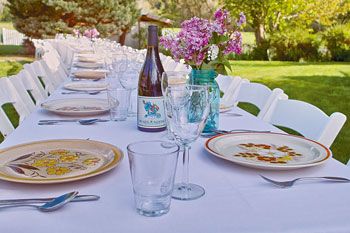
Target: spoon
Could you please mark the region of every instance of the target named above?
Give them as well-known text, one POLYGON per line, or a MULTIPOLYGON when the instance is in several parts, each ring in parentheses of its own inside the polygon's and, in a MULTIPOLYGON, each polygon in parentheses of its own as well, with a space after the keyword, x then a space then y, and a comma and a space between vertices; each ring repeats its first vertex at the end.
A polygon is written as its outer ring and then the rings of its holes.
POLYGON ((62 207, 73 199, 78 193, 77 191, 73 191, 73 192, 68 193, 55 198, 52 200, 42 205, 21 204, 18 204, 8 205, 0 207, 1 208, 17 207, 26 206, 37 208, 39 211, 46 212, 54 211, 62 207))
POLYGON ((269 133, 272 131, 264 131, 256 130, 242 129, 226 130, 214 130, 216 129, 212 130, 214 132, 218 134, 227 134, 237 132, 237 133, 240 132, 245 132, 260 133, 269 133))

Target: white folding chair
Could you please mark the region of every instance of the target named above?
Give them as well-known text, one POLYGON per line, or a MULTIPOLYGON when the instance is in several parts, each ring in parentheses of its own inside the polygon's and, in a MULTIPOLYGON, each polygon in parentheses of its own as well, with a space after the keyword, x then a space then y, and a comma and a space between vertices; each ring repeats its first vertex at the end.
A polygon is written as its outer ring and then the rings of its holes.
POLYGON ((46 72, 42 65, 41 65, 43 61, 39 60, 40 61, 36 61, 29 64, 24 65, 25 69, 34 77, 35 77, 41 82, 43 82, 44 88, 47 94, 53 93, 55 89, 56 89, 52 79, 50 77, 46 72))
MULTIPOLYGON (((241 102, 248 103, 255 105, 259 109, 258 118, 263 118, 271 106, 275 106, 274 105, 278 99, 287 99, 288 97, 280 88, 276 88, 272 90, 266 86, 262 84, 251 82, 245 79, 239 80, 235 83, 231 83, 231 85, 235 85, 237 86, 234 92, 227 98, 224 94, 224 99, 225 103, 229 102, 230 103, 233 99, 234 105, 236 105, 241 102)), ((233 89, 232 86, 228 88, 233 89)))
POLYGON ((24 65, 24 69, 18 74, 22 76, 23 80, 22 80, 27 89, 31 91, 33 96, 37 102, 40 102, 44 100, 48 97, 48 95, 47 91, 45 91, 44 87, 41 83, 38 77, 32 72, 31 71, 27 65, 27 64, 24 65))
POLYGON ((19 115, 19 120, 20 122, 24 120, 24 118, 30 114, 30 110, 26 106, 24 102, 21 98, 17 91, 8 78, 0 78, 0 106, 2 106, 5 104, 10 103, 12 104, 19 115))
MULTIPOLYGON (((42 87, 38 87, 36 83, 34 82, 32 77, 30 75, 27 70, 22 70, 21 72, 16 75, 8 77, 13 85, 14 85, 16 89, 19 93, 26 104, 31 106, 31 102, 37 105, 41 102, 46 98, 42 93, 42 92, 46 93, 42 87), (27 104, 28 99, 30 103, 27 104)), ((30 110, 32 111, 34 108, 30 110)))
POLYGON ((34 111, 35 107, 35 104, 22 81, 22 77, 19 75, 12 75, 14 76, 9 76, 8 79, 13 86, 24 103, 26 108, 28 109, 30 113, 34 111))
POLYGON ((337 112, 333 113, 329 116, 312 104, 297 100, 287 99, 279 99, 274 106, 270 108, 268 112, 264 115, 264 120, 274 125, 286 127, 296 131, 305 137, 319 142, 328 147, 330 147, 346 121, 346 117, 344 114, 337 112))

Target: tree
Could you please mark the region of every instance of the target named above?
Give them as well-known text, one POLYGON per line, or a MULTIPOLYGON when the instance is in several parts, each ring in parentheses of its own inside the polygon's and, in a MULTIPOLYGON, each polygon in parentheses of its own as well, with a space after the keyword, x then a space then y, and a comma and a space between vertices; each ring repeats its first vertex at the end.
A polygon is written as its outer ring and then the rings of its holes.
POLYGON ((136 0, 58 0, 54 1, 50 0, 8 0, 8 6, 13 17, 14 25, 17 30, 33 38, 41 38, 54 35, 59 32, 64 33, 71 33, 73 28, 83 29, 90 28, 96 28, 100 32, 102 36, 119 35, 129 30, 131 26, 135 23, 139 15, 139 11, 136 6, 136 0))
POLYGON ((246 14, 248 21, 252 26, 254 30, 257 44, 259 46, 263 44, 266 39, 266 33, 272 34, 282 30, 287 27, 291 27, 306 28, 310 27, 311 23, 316 22, 323 25, 330 25, 337 20, 338 16, 344 14, 349 11, 349 0, 266 0, 252 0, 248 1, 244 0, 220 0, 222 4, 224 4, 226 9, 230 10, 231 12, 236 13, 243 11, 246 14))
POLYGON ((180 26, 181 22, 187 19, 189 19, 195 16, 203 18, 211 18, 216 9, 217 1, 213 0, 148 0, 149 4, 153 7, 157 14, 161 15, 163 17, 173 20, 175 26, 180 26))

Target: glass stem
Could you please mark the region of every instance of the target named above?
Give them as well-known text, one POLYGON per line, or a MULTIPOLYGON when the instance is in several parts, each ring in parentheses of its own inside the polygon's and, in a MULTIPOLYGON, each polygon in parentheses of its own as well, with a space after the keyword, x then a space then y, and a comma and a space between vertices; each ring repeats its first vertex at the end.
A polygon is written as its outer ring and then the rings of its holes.
POLYGON ((190 149, 189 145, 185 144, 182 146, 184 147, 183 156, 183 164, 182 179, 182 183, 186 190, 188 189, 189 181, 189 149, 190 149))
POLYGON ((132 114, 132 106, 133 108, 132 103, 131 96, 133 89, 130 89, 128 95, 129 93, 129 100, 128 113, 131 114, 132 114))

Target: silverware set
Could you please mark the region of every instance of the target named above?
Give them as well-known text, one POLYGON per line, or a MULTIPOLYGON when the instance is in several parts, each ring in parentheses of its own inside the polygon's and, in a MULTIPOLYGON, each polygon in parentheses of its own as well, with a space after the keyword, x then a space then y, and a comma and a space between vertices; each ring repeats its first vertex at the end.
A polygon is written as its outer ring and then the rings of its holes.
POLYGON ((0 200, 0 210, 3 209, 13 207, 33 207, 43 212, 51 212, 56 210, 62 207, 68 203, 71 202, 94 201, 98 200, 100 197, 96 195, 78 195, 78 191, 74 191, 62 195, 57 197, 45 198, 40 198, 20 199, 16 199, 0 200), (45 203, 42 205, 36 205, 34 204, 45 203))
POLYGON ((74 123, 78 123, 82 125, 89 125, 94 124, 98 122, 107 122, 110 120, 104 119, 93 118, 91 119, 60 119, 54 120, 56 119, 50 120, 40 120, 38 123, 38 125, 54 125, 62 123, 68 123, 72 122, 74 123))

